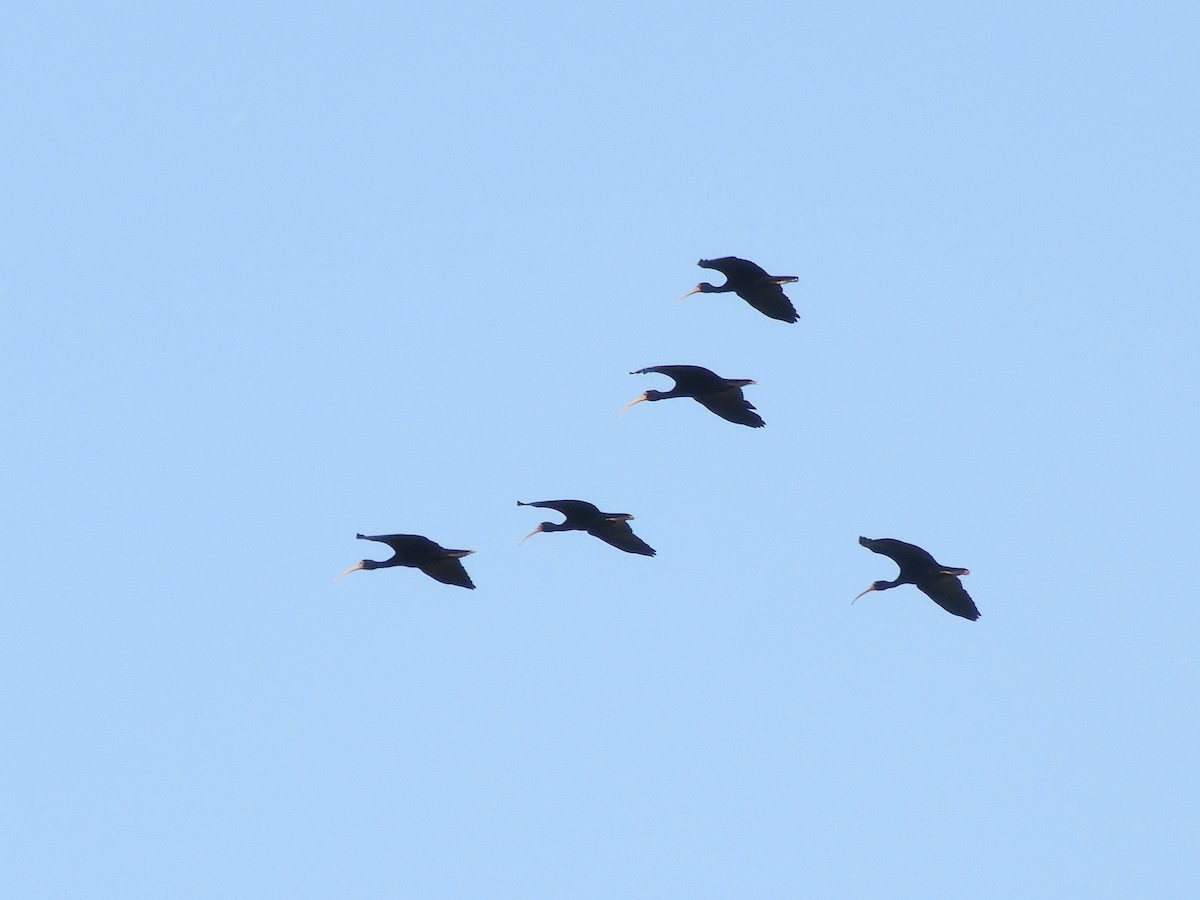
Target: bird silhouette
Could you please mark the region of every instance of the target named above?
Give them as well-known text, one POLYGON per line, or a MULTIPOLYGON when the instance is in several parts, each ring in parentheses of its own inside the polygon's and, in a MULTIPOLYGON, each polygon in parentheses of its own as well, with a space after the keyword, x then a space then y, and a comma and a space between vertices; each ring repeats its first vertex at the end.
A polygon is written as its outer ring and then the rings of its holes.
POLYGON ((731 422, 755 428, 763 427, 766 423, 755 411, 754 406, 744 399, 741 387, 757 383, 748 379, 725 379, 703 367, 688 365, 651 366, 629 374, 661 373, 675 380, 675 386, 669 391, 648 390, 621 409, 619 415, 632 406, 643 401, 651 402, 682 397, 690 397, 717 415, 731 422))
POLYGON ((887 590, 904 584, 913 584, 945 610, 955 615, 974 621, 981 617, 977 607, 962 585, 958 576, 970 574, 966 568, 944 566, 937 562, 928 552, 917 546, 892 538, 870 539, 859 536, 859 543, 868 549, 891 558, 900 568, 899 576, 893 581, 875 581, 854 600, 870 592, 887 590))
POLYGON ((521 542, 540 532, 584 531, 625 552, 652 557, 656 555, 656 551, 635 535, 627 522, 635 517, 626 513, 603 513, 593 504, 578 500, 551 500, 526 503, 518 500, 517 505, 552 509, 564 515, 566 519, 561 523, 544 522, 523 538, 521 542))
POLYGON ((394 556, 384 561, 362 560, 339 575, 335 581, 357 570, 369 570, 399 566, 418 568, 427 575, 442 583, 472 589, 476 588, 460 560, 476 551, 469 550, 446 549, 424 536, 407 534, 368 536, 356 533, 356 538, 384 543, 394 551, 394 556))
POLYGON ((789 323, 795 323, 799 317, 794 307, 783 291, 781 284, 798 282, 798 276, 772 276, 754 262, 730 256, 716 259, 697 261, 699 266, 719 271, 726 276, 726 282, 718 287, 704 281, 687 293, 681 300, 696 293, 735 293, 758 311, 771 318, 789 323))

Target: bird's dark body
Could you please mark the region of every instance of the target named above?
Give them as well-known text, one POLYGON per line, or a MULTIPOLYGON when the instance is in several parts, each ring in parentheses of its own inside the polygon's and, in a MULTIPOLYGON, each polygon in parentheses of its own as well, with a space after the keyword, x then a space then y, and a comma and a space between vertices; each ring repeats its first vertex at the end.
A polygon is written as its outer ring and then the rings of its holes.
POLYGON ((519 501, 517 505, 552 509, 564 515, 565 519, 562 523, 543 522, 528 537, 539 532, 574 531, 584 531, 625 552, 647 556, 656 556, 656 551, 634 534, 628 522, 633 516, 623 513, 603 513, 593 504, 578 500, 552 500, 526 503, 519 501))
POLYGON ((925 549, 892 538, 870 539, 859 536, 859 542, 863 547, 892 559, 901 568, 898 577, 891 582, 881 581, 874 582, 867 590, 882 591, 905 584, 912 584, 932 599, 947 612, 974 621, 981 617, 972 599, 963 587, 958 576, 968 574, 968 569, 940 565, 925 549))
POLYGON ((781 284, 798 282, 798 276, 772 276, 754 262, 730 256, 716 259, 698 261, 699 266, 721 272, 727 279, 723 285, 715 286, 705 282, 698 285, 691 293, 735 293, 758 311, 771 318, 789 323, 795 323, 799 317, 794 307, 783 291, 781 284))
POLYGON ((749 379, 726 379, 703 367, 690 365, 666 365, 648 367, 632 373, 637 374, 657 373, 666 375, 675 381, 675 386, 668 392, 649 390, 633 402, 662 400, 683 397, 692 398, 715 414, 731 422, 755 428, 764 427, 765 421, 754 411, 755 407, 743 398, 742 386, 756 383, 749 379))
POLYGON ((471 589, 475 586, 460 560, 475 551, 444 548, 422 535, 400 534, 369 536, 357 533, 356 538, 384 543, 395 552, 390 559, 382 561, 365 560, 360 564, 363 569, 373 569, 400 566, 416 568, 438 581, 447 584, 471 589))

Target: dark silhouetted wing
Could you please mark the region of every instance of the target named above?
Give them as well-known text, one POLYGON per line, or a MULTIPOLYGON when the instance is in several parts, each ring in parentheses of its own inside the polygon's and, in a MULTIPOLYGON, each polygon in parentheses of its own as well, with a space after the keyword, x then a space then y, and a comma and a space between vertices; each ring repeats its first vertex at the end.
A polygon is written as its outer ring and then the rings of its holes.
POLYGON ((458 586, 475 590, 475 586, 459 558, 449 557, 419 566, 420 570, 429 576, 442 583, 458 586))
POLYGON ((521 505, 555 510, 565 516, 568 520, 575 519, 586 520, 600 518, 602 514, 596 506, 588 502, 577 500, 551 500, 526 503, 517 502, 521 505))
POLYGON ((799 318, 798 313, 780 285, 768 280, 737 289, 736 294, 761 313, 774 319, 794 324, 799 318))
POLYGON ((680 390, 690 393, 696 391, 718 390, 724 384, 724 380, 714 372, 703 367, 691 365, 664 365, 644 368, 633 373, 634 374, 660 373, 672 378, 680 390))
POLYGON ((625 521, 606 520, 604 523, 587 529, 588 533, 625 552, 653 557, 657 552, 634 534, 629 524, 625 521))
POLYGON ((708 260, 699 260, 698 266, 718 271, 725 275, 731 287, 735 282, 750 282, 762 279, 767 279, 771 276, 761 267, 750 261, 732 256, 708 260))
POLYGON ((357 538, 385 543, 397 554, 409 558, 417 559, 422 555, 427 555, 431 558, 444 548, 424 536, 408 534, 400 534, 369 536, 358 534, 357 538))
POLYGON ((914 545, 894 539, 870 539, 860 536, 859 543, 870 550, 890 558, 899 566, 902 572, 917 578, 923 573, 938 569, 940 566, 928 552, 914 545))
POLYGON ((755 428, 762 427, 766 424, 761 416, 754 412, 755 407, 746 400, 740 387, 732 387, 719 392, 702 394, 694 397, 695 400, 717 415, 731 422, 755 428))
POLYGON ((958 577, 951 575, 943 575, 917 584, 918 588, 945 610, 957 616, 974 621, 980 618, 980 613, 958 577))

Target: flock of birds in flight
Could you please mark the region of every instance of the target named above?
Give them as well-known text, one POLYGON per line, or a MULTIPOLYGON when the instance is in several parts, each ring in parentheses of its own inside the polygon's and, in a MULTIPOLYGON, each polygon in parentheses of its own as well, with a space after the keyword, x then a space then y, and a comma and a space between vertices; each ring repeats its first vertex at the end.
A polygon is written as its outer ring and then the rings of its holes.
MULTIPOLYGON (((886 590, 906 584, 914 585, 949 613, 974 621, 981 615, 959 579, 970 572, 965 568, 942 565, 920 547, 892 538, 872 539, 859 537, 861 546, 892 559, 901 569, 896 579, 875 581, 852 601, 870 592, 886 590)), ((646 367, 630 374, 663 374, 674 380, 674 387, 669 391, 648 390, 621 409, 619 414, 637 403, 689 397, 726 421, 754 428, 764 427, 764 420, 744 397, 742 387, 755 384, 754 380, 722 377, 704 367, 689 365, 667 365, 646 367)), ((718 287, 703 281, 681 299, 696 293, 734 293, 764 315, 791 324, 800 318, 781 286, 798 281, 798 276, 772 276, 755 263, 734 256, 699 261, 698 265, 723 273, 727 281, 718 287)), ((440 582, 470 589, 475 587, 461 560, 475 551, 445 548, 422 535, 400 534, 369 536, 357 533, 356 538, 384 543, 393 550, 393 557, 383 561, 361 560, 337 577, 356 571, 400 566, 416 568, 440 582)), ((521 541, 540 533, 581 530, 627 553, 654 557, 657 552, 636 535, 629 524, 632 514, 602 512, 593 504, 579 500, 549 500, 525 503, 518 500, 518 505, 554 510, 564 516, 563 522, 542 522, 521 541)))

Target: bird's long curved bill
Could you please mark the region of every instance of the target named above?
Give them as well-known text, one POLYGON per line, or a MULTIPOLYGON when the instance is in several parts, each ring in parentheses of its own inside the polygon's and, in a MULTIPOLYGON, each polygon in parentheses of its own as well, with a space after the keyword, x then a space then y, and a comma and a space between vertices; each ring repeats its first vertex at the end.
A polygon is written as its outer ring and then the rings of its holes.
POLYGON ((644 393, 636 398, 634 400, 627 404, 618 411, 617 416, 621 415, 628 409, 634 405, 647 400, 647 396, 644 393))
POLYGON ((700 288, 698 287, 691 290, 678 299, 677 303, 681 303, 688 297, 694 294, 701 292, 700 288))
POLYGON ((540 525, 532 531, 519 541, 519 544, 523 542, 538 533, 540 533, 543 531, 543 527, 540 525))
POLYGON ((364 565, 362 561, 352 566, 336 577, 332 580, 335 582, 340 579, 353 572, 364 568, 364 565))
POLYGON ((855 597, 852 601, 852 605, 860 598, 866 594, 875 591, 876 589, 873 584, 872 585, 855 597))

